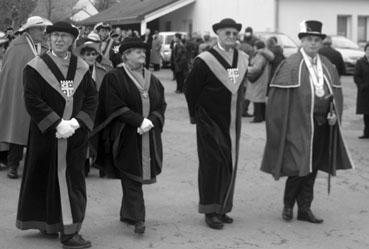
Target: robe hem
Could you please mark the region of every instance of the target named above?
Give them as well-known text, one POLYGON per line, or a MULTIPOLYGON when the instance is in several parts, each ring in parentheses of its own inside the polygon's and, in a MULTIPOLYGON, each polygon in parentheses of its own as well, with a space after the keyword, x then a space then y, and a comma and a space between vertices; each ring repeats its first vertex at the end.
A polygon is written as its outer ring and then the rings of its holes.
POLYGON ((27 230, 34 229, 49 233, 55 233, 62 232, 65 234, 72 234, 77 233, 80 229, 82 224, 80 223, 73 223, 75 224, 65 226, 61 223, 51 224, 47 224, 46 222, 38 221, 23 221, 17 220, 16 223, 16 227, 21 230, 27 230))

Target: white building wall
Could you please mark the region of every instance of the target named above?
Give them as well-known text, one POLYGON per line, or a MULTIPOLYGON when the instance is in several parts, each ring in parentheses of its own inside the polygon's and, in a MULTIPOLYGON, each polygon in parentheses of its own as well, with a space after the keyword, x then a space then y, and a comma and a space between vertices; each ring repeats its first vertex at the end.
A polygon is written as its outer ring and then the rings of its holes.
POLYGON ((256 31, 264 31, 266 30, 273 31, 275 27, 275 21, 274 0, 196 0, 195 3, 180 9, 160 18, 160 30, 165 30, 165 23, 170 20, 171 24, 171 29, 174 31, 189 31, 189 25, 192 21, 193 30, 191 31, 202 33, 207 31, 212 32, 212 25, 224 18, 232 18, 238 22, 242 23, 242 32, 247 26, 251 26, 256 31))
POLYGON ((337 33, 337 15, 346 15, 351 16, 351 22, 350 24, 348 38, 356 42, 358 34, 357 30, 358 24, 358 15, 369 16, 369 0, 279 0, 280 3, 279 8, 279 30, 285 33, 295 40, 298 40, 297 35, 299 31, 299 23, 304 20, 314 19, 322 21, 323 25, 323 33, 334 35, 337 33))

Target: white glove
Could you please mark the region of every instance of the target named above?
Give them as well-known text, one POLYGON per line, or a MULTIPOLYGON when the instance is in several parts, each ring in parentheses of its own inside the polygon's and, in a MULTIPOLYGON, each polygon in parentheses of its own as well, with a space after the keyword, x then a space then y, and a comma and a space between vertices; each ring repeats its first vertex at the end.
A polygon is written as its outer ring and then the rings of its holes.
POLYGON ((152 120, 146 119, 148 118, 144 118, 144 119, 140 127, 139 127, 137 132, 142 135, 143 133, 147 132, 153 128, 154 126, 151 121, 152 120))
POLYGON ((62 120, 56 128, 57 132, 56 131, 56 136, 58 139, 63 138, 67 138, 73 135, 75 131, 75 129, 71 126, 70 122, 66 121, 62 119, 62 120))
POLYGON ((80 126, 80 125, 78 121, 74 118, 70 119, 72 120, 65 121, 67 122, 71 125, 72 129, 73 127, 75 131, 76 130, 81 127, 80 126))

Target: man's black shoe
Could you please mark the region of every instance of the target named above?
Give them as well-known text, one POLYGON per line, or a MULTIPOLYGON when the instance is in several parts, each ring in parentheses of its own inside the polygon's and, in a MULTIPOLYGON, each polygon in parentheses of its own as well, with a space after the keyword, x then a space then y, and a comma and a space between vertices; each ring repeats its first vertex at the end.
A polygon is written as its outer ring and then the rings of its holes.
POLYGON ((357 137, 360 139, 369 139, 369 135, 363 135, 361 136, 357 137))
POLYGON ((142 221, 138 221, 140 222, 135 223, 134 227, 135 226, 134 232, 138 234, 143 234, 145 231, 145 223, 142 221))
POLYGON ((288 221, 292 220, 293 218, 293 209, 288 207, 284 207, 282 212, 282 216, 283 220, 288 221))
POLYGON ((216 229, 222 229, 224 225, 223 224, 221 220, 220 220, 216 214, 206 214, 205 217, 206 224, 211 228, 216 229))
POLYGON ((79 249, 90 248, 91 246, 91 242, 84 239, 83 239, 81 235, 77 234, 75 234, 72 238, 62 243, 63 245, 63 249, 79 249))
POLYGON ((305 221, 317 224, 323 223, 323 219, 320 219, 316 218, 310 209, 309 209, 302 211, 298 211, 298 214, 297 219, 303 221, 305 221))
POLYGON ((13 167, 11 167, 8 172, 7 174, 8 178, 12 179, 16 179, 20 176, 18 176, 17 168, 13 167))
POLYGON ((221 215, 218 216, 221 222, 224 223, 229 224, 233 223, 233 218, 232 218, 229 216, 225 214, 221 215))

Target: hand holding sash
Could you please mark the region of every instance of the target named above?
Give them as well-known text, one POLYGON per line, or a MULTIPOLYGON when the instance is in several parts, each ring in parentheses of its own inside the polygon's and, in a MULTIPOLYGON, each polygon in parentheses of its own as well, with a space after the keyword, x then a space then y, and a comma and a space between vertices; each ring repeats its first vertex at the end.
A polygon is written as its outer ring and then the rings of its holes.
POLYGON ((71 136, 75 133, 75 129, 72 126, 70 122, 62 119, 62 120, 56 128, 57 132, 56 133, 56 137, 59 139, 63 138, 67 138, 71 136))

